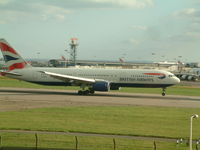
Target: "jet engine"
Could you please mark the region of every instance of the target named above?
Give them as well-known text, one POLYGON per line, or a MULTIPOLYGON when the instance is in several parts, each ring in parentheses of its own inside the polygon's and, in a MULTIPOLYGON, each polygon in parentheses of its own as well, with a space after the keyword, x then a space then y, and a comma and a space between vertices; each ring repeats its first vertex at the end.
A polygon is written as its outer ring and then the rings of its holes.
POLYGON ((93 90, 96 91, 109 91, 110 89, 110 84, 108 82, 104 81, 99 81, 95 83, 94 83, 92 87, 93 90))
POLYGON ((181 80, 195 81, 197 81, 199 77, 197 75, 191 74, 184 74, 179 77, 181 80))
POLYGON ((181 78, 183 80, 187 79, 187 76, 189 75, 182 75, 181 78))
POLYGON ((194 77, 191 75, 187 77, 187 80, 191 81, 189 80, 194 80, 194 77))

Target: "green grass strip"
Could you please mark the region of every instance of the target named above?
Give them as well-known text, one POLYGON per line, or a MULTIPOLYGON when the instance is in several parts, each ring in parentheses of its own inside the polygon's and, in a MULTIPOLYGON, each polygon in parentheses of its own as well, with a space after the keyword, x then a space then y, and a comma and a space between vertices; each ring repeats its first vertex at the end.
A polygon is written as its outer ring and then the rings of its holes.
MULTIPOLYGON (((38 134, 38 143, 37 148, 40 150, 75 150, 76 146, 75 136, 62 135, 40 134, 38 134)), ((35 146, 35 135, 33 134, 4 133, 2 134, 1 135, 2 139, 2 143, 1 148, 4 150, 31 150, 36 149, 35 146)), ((78 147, 76 148, 83 150, 112 150, 114 149, 113 138, 103 137, 86 137, 78 136, 78 147)), ((141 150, 153 150, 154 148, 154 141, 149 141, 137 140, 125 139, 117 138, 115 139, 116 145, 115 145, 117 150, 134 150, 132 149, 141 150)), ((187 150, 188 148, 185 144, 181 144, 177 145, 174 141, 174 143, 168 142, 162 142, 156 141, 156 146, 158 150, 187 150)))
MULTIPOLYGON (((109 106, 100 106, 92 107, 86 106, 84 107, 76 107, 54 108, 48 108, 25 110, 21 111, 5 112, 0 112, 0 129, 40 130, 49 131, 61 131, 82 132, 114 134, 127 135, 156 136, 154 137, 165 137, 178 138, 176 137, 188 138, 189 134, 189 119, 191 115, 195 113, 200 115, 200 109, 190 108, 184 108, 152 107, 126 106, 121 107, 117 106, 113 107, 109 106)), ((195 119, 193 126, 194 130, 193 137, 196 138, 200 138, 200 119, 195 119)))

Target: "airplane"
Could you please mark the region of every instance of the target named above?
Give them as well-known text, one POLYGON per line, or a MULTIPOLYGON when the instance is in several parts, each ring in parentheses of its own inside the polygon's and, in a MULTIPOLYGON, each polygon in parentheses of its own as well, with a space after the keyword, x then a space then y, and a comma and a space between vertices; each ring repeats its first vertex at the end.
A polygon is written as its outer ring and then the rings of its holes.
POLYGON ((9 44, 5 39, 0 39, 0 48, 4 58, 5 64, 8 69, 0 74, 15 79, 16 79, 38 84, 47 85, 55 85, 76 86, 80 86, 81 90, 78 91, 78 94, 81 95, 93 94, 97 91, 106 92, 112 90, 118 90, 122 87, 137 87, 158 88, 162 88, 162 96, 165 96, 166 92, 166 88, 173 85, 177 84, 181 81, 175 75, 169 72, 163 70, 145 69, 113 69, 91 68, 64 68, 42 67, 33 67, 18 54, 9 44))

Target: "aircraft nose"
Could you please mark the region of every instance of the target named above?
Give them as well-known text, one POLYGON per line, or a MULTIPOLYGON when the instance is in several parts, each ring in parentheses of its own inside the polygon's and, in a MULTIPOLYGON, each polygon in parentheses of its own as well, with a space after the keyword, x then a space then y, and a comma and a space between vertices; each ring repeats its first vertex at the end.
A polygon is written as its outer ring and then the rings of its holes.
POLYGON ((174 81, 176 85, 177 84, 180 83, 180 79, 178 77, 174 77, 174 81))

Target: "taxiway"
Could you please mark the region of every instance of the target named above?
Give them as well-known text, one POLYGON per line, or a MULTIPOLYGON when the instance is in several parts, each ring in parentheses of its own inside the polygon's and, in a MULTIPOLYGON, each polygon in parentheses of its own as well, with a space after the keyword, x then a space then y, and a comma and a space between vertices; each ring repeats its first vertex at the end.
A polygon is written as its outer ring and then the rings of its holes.
POLYGON ((0 88, 0 111, 9 111, 25 109, 36 108, 53 107, 76 106, 146 106, 177 107, 196 108, 200 108, 200 97, 188 96, 181 96, 167 95, 164 97, 158 94, 147 94, 125 93, 115 92, 97 93, 93 95, 84 96, 76 95, 77 91, 63 90, 56 90, 36 89, 14 88, 0 88))

